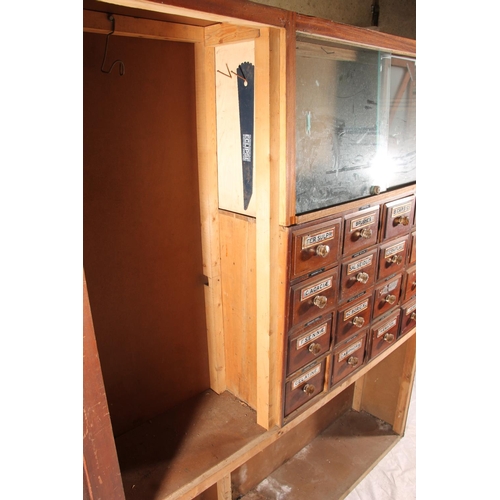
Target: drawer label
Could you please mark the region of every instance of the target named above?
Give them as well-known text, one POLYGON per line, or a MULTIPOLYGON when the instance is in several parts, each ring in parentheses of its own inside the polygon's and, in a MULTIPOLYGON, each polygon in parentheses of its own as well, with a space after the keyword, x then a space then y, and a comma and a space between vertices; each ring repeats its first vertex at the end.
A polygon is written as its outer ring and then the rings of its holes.
POLYGON ((297 339, 296 346, 297 351, 312 341, 326 334, 327 330, 327 323, 326 323, 316 329, 297 339))
POLYGON ((345 311, 344 314, 344 321, 358 313, 364 310, 368 307, 369 300, 366 300, 362 302, 345 311))
POLYGON ((313 234, 302 237, 302 249, 305 249, 326 241, 333 239, 335 234, 335 229, 331 228, 324 231, 320 233, 313 234))
POLYGON ((301 302, 316 294, 327 289, 332 288, 333 281, 331 276, 328 278, 309 287, 301 290, 301 302))
POLYGON ((383 326, 379 329, 378 329, 376 337, 378 338, 382 336, 383 335, 397 324, 397 318, 394 318, 394 319, 383 326))
POLYGON ((411 306, 406 310, 406 315, 408 315, 412 313, 412 312, 416 310, 416 304, 415 304, 411 306))
POLYGON ((385 258, 388 258, 395 254, 399 253, 404 251, 405 247, 405 241, 404 241, 397 244, 387 248, 385 251, 385 258))
POLYGON ((412 203, 410 202, 405 204, 393 207, 392 212, 392 218, 394 218, 403 214, 410 213, 411 211, 412 203))
POLYGON ((299 386, 304 382, 310 379, 319 373, 320 373, 321 368, 321 364, 315 367, 315 368, 296 379, 292 381, 292 390, 296 389, 299 386))
POLYGON ((347 274, 351 274, 360 270, 361 269, 372 265, 373 259, 373 253, 372 255, 352 263, 348 265, 347 272, 347 274))
POLYGON ((399 283, 399 279, 398 279, 394 281, 393 281, 381 289, 379 293, 381 296, 389 293, 396 289, 399 283))
POLYGON ((376 219, 376 214, 372 213, 361 218, 355 219, 351 221, 350 226, 350 230, 352 231, 360 229, 360 228, 374 224, 376 219))
POLYGON ((350 346, 345 350, 338 354, 338 361, 340 362, 348 356, 349 356, 361 348, 362 344, 362 341, 359 341, 354 344, 350 346))

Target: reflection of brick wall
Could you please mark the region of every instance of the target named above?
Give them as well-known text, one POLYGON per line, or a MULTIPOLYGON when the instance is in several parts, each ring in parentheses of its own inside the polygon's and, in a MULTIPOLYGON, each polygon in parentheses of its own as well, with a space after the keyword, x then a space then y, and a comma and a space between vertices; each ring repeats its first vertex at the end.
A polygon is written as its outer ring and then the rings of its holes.
MULTIPOLYGON (((372 18, 372 6, 373 0, 352 0, 348 2, 326 2, 322 0, 251 0, 257 3, 264 4, 298 12, 302 14, 314 16, 332 20, 336 22, 363 27, 370 27, 372 18)), ((379 7, 378 26, 379 31, 416 40, 416 0, 378 0, 379 7)))

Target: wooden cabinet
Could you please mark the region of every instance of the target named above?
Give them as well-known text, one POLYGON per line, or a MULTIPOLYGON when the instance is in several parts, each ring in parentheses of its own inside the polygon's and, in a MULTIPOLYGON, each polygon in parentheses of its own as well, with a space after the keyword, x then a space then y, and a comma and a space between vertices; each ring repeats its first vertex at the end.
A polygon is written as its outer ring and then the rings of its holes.
MULTIPOLYGON (((412 380, 415 368, 416 297, 407 287, 416 264, 414 210, 416 195, 415 182, 323 207, 321 188, 307 187, 321 208, 298 213, 296 175, 296 33, 315 34, 354 48, 361 45, 411 58, 416 53, 414 42, 245 1, 214 1, 207 5, 180 0, 173 4, 134 0, 109 3, 84 0, 84 254, 86 313, 85 338, 96 340, 85 345, 84 382, 90 390, 95 374, 103 372, 101 388, 84 400, 87 429, 102 429, 99 439, 84 448, 86 468, 85 490, 89 498, 108 490, 114 499, 166 500, 211 497, 228 500, 243 495, 339 417, 362 410, 392 427, 392 441, 380 448, 380 457, 403 435, 411 384, 401 383, 380 391, 378 368, 393 380, 412 380), (106 46, 126 67, 126 73, 100 71, 106 46), (238 105, 244 91, 252 111, 238 105), (245 120, 250 122, 254 122, 240 134, 245 120), (99 456, 98 469, 91 461, 99 456), (105 412, 90 411, 97 405, 105 412)), ((361 465, 348 477, 338 478, 339 497, 367 472, 361 465)), ((316 133, 314 115, 299 117, 307 132, 316 133)), ((347 133, 340 123, 334 124, 340 140, 347 133)))

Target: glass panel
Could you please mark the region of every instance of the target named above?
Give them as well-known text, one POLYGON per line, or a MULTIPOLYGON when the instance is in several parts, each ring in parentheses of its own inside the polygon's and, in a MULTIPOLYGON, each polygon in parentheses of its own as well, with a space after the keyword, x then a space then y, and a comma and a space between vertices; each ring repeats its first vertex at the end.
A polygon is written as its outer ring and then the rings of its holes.
POLYGON ((415 104, 414 66, 409 78, 402 73, 408 61, 404 60, 404 65, 398 65, 396 71, 391 70, 391 55, 377 51, 356 48, 308 37, 298 37, 297 41, 296 94, 296 214, 304 213, 368 196, 377 190, 381 191, 414 180, 415 162, 415 126, 408 118, 414 111, 415 104))

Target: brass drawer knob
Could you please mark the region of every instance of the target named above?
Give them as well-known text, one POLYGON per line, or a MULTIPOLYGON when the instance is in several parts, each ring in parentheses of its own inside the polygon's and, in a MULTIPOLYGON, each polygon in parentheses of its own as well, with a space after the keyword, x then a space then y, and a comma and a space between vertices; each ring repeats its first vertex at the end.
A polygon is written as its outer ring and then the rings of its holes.
POLYGON ((365 319, 362 317, 360 317, 356 316, 352 321, 352 322, 356 327, 360 328, 364 325, 365 319))
POLYGON ((308 395, 312 395, 315 391, 315 387, 311 384, 307 384, 305 385, 304 385, 303 389, 302 389, 304 393, 305 393, 308 395))
POLYGON ((321 309, 325 307, 327 303, 328 300, 327 297, 318 295, 314 297, 313 302, 314 305, 321 309))
POLYGON ((357 274, 355 280, 363 284, 366 284, 369 278, 369 277, 368 273, 362 272, 357 274))
POLYGON ((396 296, 394 295, 390 295, 390 294, 385 297, 385 302, 390 303, 388 304, 393 305, 396 301, 396 296))
POLYGON ((359 361, 358 357, 354 356, 352 356, 348 358, 347 363, 348 364, 352 366, 353 366, 357 365, 359 361))
POLYGON ((394 335, 390 333, 386 333, 383 338, 383 339, 389 343, 391 343, 394 339, 394 335))
POLYGON ((353 234, 359 239, 360 238, 368 239, 372 236, 373 232, 372 229, 368 228, 364 228, 362 229, 357 231, 353 234))
POLYGON ((410 319, 412 320, 416 320, 416 311, 415 311, 410 315, 410 319))
POLYGON ((399 216, 394 219, 394 225, 402 225, 406 226, 409 224, 409 220, 408 216, 399 216))
POLYGON ((416 282, 415 280, 412 284, 412 289, 416 289, 416 282))
POLYGON ((387 262, 387 263, 391 264, 394 263, 400 265, 403 260, 403 258, 401 254, 396 254, 386 260, 387 262))
POLYGON ((321 345, 318 343, 313 343, 309 345, 308 351, 315 355, 317 355, 321 350, 321 345))
POLYGON ((325 257, 329 254, 330 250, 330 246, 321 244, 316 247, 315 253, 321 257, 325 257))

